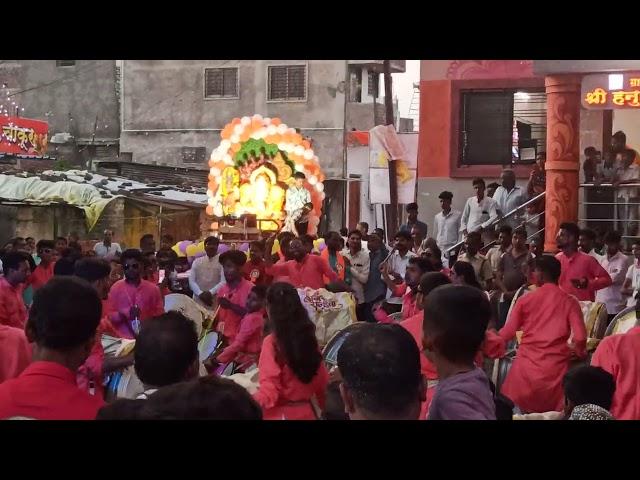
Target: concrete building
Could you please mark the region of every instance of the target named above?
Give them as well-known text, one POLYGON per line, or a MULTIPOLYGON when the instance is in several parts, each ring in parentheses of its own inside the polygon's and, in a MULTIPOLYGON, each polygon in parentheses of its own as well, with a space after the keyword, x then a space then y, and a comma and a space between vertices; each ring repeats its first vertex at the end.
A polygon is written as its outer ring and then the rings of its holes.
MULTIPOLYGON (((325 223, 320 228, 338 229, 344 224, 346 163, 345 132, 355 129, 366 130, 384 122, 384 98, 378 98, 378 81, 384 65, 380 60, 125 60, 119 63, 122 80, 120 86, 121 110, 121 156, 137 163, 202 167, 220 140, 219 132, 233 118, 257 113, 271 117, 279 117, 289 126, 300 129, 302 134, 310 138, 327 177, 326 188, 325 223)), ((392 61, 392 72, 404 72, 406 61, 392 61)))
POLYGON ((115 60, 5 60, 0 63, 0 85, 10 97, 0 99, 5 106, 11 105, 8 114, 49 122, 49 155, 72 165, 86 165, 93 158, 117 158, 120 132, 118 90, 118 74, 115 60))

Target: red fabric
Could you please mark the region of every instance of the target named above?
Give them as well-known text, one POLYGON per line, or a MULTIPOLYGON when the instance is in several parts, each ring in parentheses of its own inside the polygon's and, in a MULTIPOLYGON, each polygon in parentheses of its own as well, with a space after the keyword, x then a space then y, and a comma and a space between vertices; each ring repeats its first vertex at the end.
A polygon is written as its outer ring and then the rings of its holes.
POLYGON ((591 361, 591 365, 600 367, 612 374, 616 383, 616 387, 610 412, 617 420, 640 420, 640 327, 635 327, 624 334, 613 335, 604 338, 598 346, 591 361))
POLYGON ((266 273, 266 264, 262 261, 256 265, 252 261, 248 260, 242 268, 242 272, 245 279, 252 282, 255 285, 269 285, 273 279, 268 275, 266 273))
POLYGON ((0 277, 0 324, 11 326, 24 330, 27 318, 27 312, 23 298, 23 290, 24 288, 22 284, 14 288, 4 277, 0 277))
POLYGON ((254 399, 259 403, 263 410, 263 419, 268 420, 280 420, 284 418, 288 420, 314 420, 315 416, 309 400, 315 395, 318 401, 320 408, 324 408, 326 386, 329 380, 329 375, 323 362, 320 363, 318 370, 311 382, 307 384, 302 383, 295 375, 288 365, 280 363, 277 358, 275 337, 271 334, 264 339, 259 361, 259 390, 254 395, 254 399))
POLYGON ((17 328, 4 325, 0 325, 0 383, 18 376, 30 364, 32 351, 31 347, 23 330, 17 328))
POLYGON ((288 261, 282 264, 274 264, 265 271, 274 277, 285 276, 289 277, 289 283, 298 288, 305 288, 318 289, 326 287, 322 277, 325 276, 332 282, 338 281, 338 276, 330 267, 327 260, 315 255, 306 255, 300 263, 294 260, 288 261))
POLYGON ((95 419, 97 412, 104 404, 103 400, 91 396, 81 390, 77 386, 74 372, 59 364, 53 362, 39 361, 33 363, 18 377, 0 384, 0 419, 16 416, 22 416, 42 420, 90 420, 95 419))
MULTIPOLYGON (((218 298, 226 298, 232 303, 241 307, 245 307, 247 299, 254 285, 250 282, 242 278, 238 284, 232 288, 229 284, 225 284, 218 290, 218 298)), ((228 339, 230 344, 233 343, 239 331, 242 318, 230 309, 220 308, 218 315, 218 325, 224 325, 223 335, 228 339)))
POLYGON ((402 319, 405 320, 417 314, 421 311, 417 303, 417 295, 409 289, 403 296, 402 311, 402 319))
POLYGON ((221 363, 227 363, 237 359, 241 363, 248 361, 253 357, 258 359, 262 344, 262 334, 264 323, 264 318, 265 312, 262 310, 257 312, 248 313, 241 319, 239 330, 233 342, 221 352, 217 359, 221 363))
POLYGON ((54 270, 55 262, 51 262, 46 267, 41 263, 36 267, 29 277, 27 281, 27 285, 31 285, 34 292, 40 288, 48 282, 54 275, 54 270))
POLYGON ((111 323, 116 330, 119 337, 132 339, 133 335, 128 322, 124 322, 119 315, 122 314, 127 318, 129 318, 131 307, 137 304, 140 308, 140 320, 141 322, 164 313, 164 304, 160 291, 157 286, 147 280, 142 280, 138 286, 131 285, 123 279, 116 282, 112 287, 110 291, 108 301, 112 310, 109 316, 111 323))
POLYGON ((554 410, 559 412, 563 407, 563 396, 562 379, 568 369, 571 354, 568 342, 571 335, 577 356, 583 357, 586 353, 586 342, 587 336, 582 311, 577 300, 563 291, 556 285, 547 283, 518 300, 506 325, 498 332, 504 342, 510 341, 518 331, 522 330, 523 334, 516 356, 502 388, 502 393, 509 398, 526 413, 540 413, 554 410))
POLYGON ((559 282, 560 288, 567 293, 574 295, 579 301, 595 301, 595 295, 596 291, 611 285, 612 281, 608 273, 598 262, 594 257, 579 251, 574 253, 571 257, 566 256, 562 251, 555 256, 561 262, 561 274, 559 282), (571 279, 581 279, 586 277, 588 281, 587 289, 578 289, 572 285, 571 279))

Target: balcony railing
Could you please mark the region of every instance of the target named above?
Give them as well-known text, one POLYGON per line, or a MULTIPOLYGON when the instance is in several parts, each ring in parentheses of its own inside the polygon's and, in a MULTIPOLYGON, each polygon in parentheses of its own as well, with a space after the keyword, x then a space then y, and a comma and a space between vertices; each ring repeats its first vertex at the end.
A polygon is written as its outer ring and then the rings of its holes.
POLYGON ((640 220, 640 182, 615 186, 611 183, 584 183, 580 185, 584 192, 584 200, 579 203, 584 206, 584 215, 579 219, 579 223, 589 228, 600 228, 604 230, 615 230, 621 233, 623 239, 633 239, 640 238, 638 227, 640 220), (620 202, 620 189, 628 189, 637 187, 637 193, 631 196, 627 190, 624 196, 630 198, 620 202))
MULTIPOLYGON (((491 229, 508 219, 517 215, 530 205, 535 203, 545 197, 545 192, 543 192, 531 198, 520 206, 499 217, 488 225, 487 229, 491 229)), ((452 252, 456 252, 461 248, 464 243, 464 239, 445 251, 445 256, 450 257, 452 252)), ((527 241, 528 241, 545 231, 543 228, 528 236, 527 241)), ((483 247, 483 250, 487 249, 497 243, 497 241, 493 241, 483 247)), ((544 211, 529 219, 529 221, 540 218, 544 213, 544 211)), ((522 225, 525 225, 524 221, 522 225)))

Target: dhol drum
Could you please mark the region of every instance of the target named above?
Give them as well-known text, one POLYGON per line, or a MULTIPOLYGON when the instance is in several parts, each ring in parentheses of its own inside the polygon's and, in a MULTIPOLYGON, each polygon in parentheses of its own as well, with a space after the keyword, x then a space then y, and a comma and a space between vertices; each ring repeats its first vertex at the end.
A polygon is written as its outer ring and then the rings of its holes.
POLYGON ((222 336, 216 332, 208 332, 199 342, 198 346, 199 354, 199 358, 201 362, 204 362, 218 352, 221 347, 222 343, 222 336))
POLYGON ((337 365, 337 358, 338 352, 344 342, 349 335, 361 328, 366 328, 368 324, 364 322, 359 322, 350 325, 335 334, 329 341, 323 350, 322 355, 325 362, 330 368, 337 365))
POLYGON ((604 337, 607 326, 608 319, 608 315, 605 304, 597 302, 583 301, 579 301, 582 310, 587 336, 587 349, 590 353, 594 351, 602 338, 604 337))
POLYGON ((616 315, 609 325, 606 329, 604 336, 606 336, 625 333, 632 328, 640 324, 636 311, 636 306, 632 306, 626 308, 616 315))

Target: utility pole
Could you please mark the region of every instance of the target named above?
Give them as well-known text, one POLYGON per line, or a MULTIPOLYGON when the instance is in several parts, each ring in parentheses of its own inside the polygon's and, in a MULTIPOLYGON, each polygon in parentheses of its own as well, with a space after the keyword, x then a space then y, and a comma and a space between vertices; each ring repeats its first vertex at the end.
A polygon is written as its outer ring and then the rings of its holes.
MULTIPOLYGON (((388 220, 387 229, 387 235, 389 243, 398 229, 398 200, 397 179, 396 162, 389 159, 389 175, 390 197, 390 205, 387 206, 387 216, 388 220)), ((393 109, 392 86, 392 80, 389 60, 383 60, 384 74, 386 122, 387 125, 391 125, 395 128, 393 109)))

